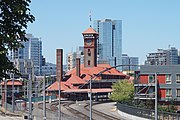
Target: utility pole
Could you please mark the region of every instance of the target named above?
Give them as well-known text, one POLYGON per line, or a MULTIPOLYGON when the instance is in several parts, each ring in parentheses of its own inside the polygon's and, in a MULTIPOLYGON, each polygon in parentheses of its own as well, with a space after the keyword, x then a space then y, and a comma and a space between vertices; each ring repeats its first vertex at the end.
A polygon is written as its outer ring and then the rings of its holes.
POLYGON ((46 76, 44 74, 43 87, 43 120, 46 120, 46 99, 45 88, 45 84, 46 76))
POLYGON ((12 75, 10 79, 12 80, 12 111, 14 114, 14 74, 10 74, 12 75))
POLYGON ((130 74, 130 63, 131 65, 130 57, 128 55, 129 63, 129 76, 130 74))
POLYGON ((90 120, 92 120, 92 78, 91 76, 90 83, 90 120))
POLYGON ((5 84, 4 92, 5 96, 4 106, 5 108, 5 115, 7 111, 7 81, 4 77, 3 79, 5 80, 3 80, 5 84))
POLYGON ((157 77, 157 73, 155 73, 155 120, 158 120, 158 92, 157 85, 158 81, 157 77))
POLYGON ((1 86, 1 106, 2 104, 2 94, 3 96, 2 91, 2 83, 1 86))
POLYGON ((32 120, 32 98, 31 100, 32 94, 32 84, 31 75, 29 73, 29 82, 28 80, 29 86, 29 95, 28 93, 29 97, 29 118, 27 119, 32 120))
POLYGON ((58 85, 59 93, 58 91, 59 95, 59 103, 58 116, 59 120, 61 120, 61 80, 59 79, 58 83, 59 81, 58 85))

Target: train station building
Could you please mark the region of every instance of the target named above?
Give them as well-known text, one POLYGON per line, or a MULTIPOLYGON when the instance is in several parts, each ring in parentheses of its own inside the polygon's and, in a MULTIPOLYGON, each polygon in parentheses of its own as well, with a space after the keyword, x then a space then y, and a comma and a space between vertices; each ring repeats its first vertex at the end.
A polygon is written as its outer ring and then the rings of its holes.
POLYGON ((113 67, 108 64, 97 64, 97 43, 98 33, 92 28, 90 27, 81 34, 83 34, 84 42, 84 64, 80 64, 80 58, 76 58, 76 67, 64 75, 63 76, 62 66, 63 54, 63 50, 61 49, 57 49, 56 56, 57 71, 56 75, 57 81, 47 88, 46 90, 49 95, 53 95, 54 94, 58 95, 59 88, 60 88, 61 92, 61 97, 63 97, 71 99, 77 99, 81 100, 88 99, 88 94, 90 91, 89 86, 90 88, 90 80, 91 82, 92 94, 92 98, 96 100, 101 99, 107 99, 110 94, 111 94, 112 90, 111 85, 112 87, 112 84, 120 80, 126 79, 130 79, 130 77, 124 74, 118 70, 114 67, 113 67), (59 87, 59 82, 60 82, 60 86, 59 87))

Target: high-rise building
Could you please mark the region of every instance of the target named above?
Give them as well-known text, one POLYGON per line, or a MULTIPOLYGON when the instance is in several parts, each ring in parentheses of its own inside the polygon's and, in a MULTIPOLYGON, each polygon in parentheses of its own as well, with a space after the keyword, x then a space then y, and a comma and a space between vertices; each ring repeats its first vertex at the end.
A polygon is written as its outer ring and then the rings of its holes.
POLYGON ((145 64, 154 65, 169 65, 178 64, 178 49, 174 48, 176 47, 172 47, 170 48, 165 50, 163 49, 158 49, 157 52, 152 53, 148 53, 147 57, 146 55, 147 59, 147 61, 146 59, 145 64))
POLYGON ((23 78, 26 77, 24 78, 29 78, 29 76, 30 74, 32 79, 33 77, 31 76, 34 76, 34 67, 32 59, 16 59, 12 60, 12 61, 14 65, 16 69, 17 68, 21 74, 23 78))
POLYGON ((24 42, 20 42, 22 43, 24 47, 22 48, 20 48, 16 51, 12 51, 11 53, 11 57, 12 61, 14 59, 31 59, 33 61, 34 67, 34 74, 37 75, 41 75, 42 71, 42 40, 41 42, 40 38, 35 37, 31 34, 26 34, 26 36, 28 39, 28 41, 24 42))
MULTIPOLYGON (((100 63, 99 61, 108 61, 111 66, 114 66, 115 64, 116 63, 116 65, 121 65, 122 63, 122 29, 122 20, 116 20, 107 19, 103 20, 95 20, 93 24, 93 28, 99 33, 99 37, 97 43, 97 47, 98 47, 97 51, 99 58, 98 57, 98 62, 100 63), (115 61, 116 58, 116 62, 115 61)), ((120 71, 120 68, 116 68, 119 69, 120 71)))
POLYGON ((133 57, 129 56, 126 54, 122 54, 122 65, 128 65, 126 66, 122 66, 122 70, 124 71, 128 70, 129 71, 137 71, 138 69, 139 62, 139 58, 137 57, 133 57), (138 66, 135 66, 136 65, 138 66))
POLYGON ((76 52, 70 52, 67 54, 66 55, 66 59, 67 71, 71 70, 76 67, 76 58, 80 58, 80 63, 83 64, 84 62, 84 46, 80 46, 76 48, 76 52))
POLYGON ((76 61, 77 53, 75 52, 71 52, 67 54, 66 57, 67 67, 67 71, 72 70, 76 65, 76 61))

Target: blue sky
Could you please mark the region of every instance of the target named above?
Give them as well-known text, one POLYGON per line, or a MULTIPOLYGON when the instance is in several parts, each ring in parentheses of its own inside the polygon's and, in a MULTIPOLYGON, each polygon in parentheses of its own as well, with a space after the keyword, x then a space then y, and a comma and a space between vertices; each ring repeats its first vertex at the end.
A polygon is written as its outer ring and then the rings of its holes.
MULTIPOLYGON (((109 18, 115 20, 122 20, 123 24, 123 38, 122 45, 123 53, 127 53, 130 56, 136 56, 140 58, 140 64, 142 64, 146 57, 147 53, 151 52, 155 52, 159 48, 167 49, 169 44, 179 49, 180 47, 180 1, 178 0, 32 0, 30 5, 31 13, 36 17, 36 21, 32 24, 28 25, 27 33, 32 33, 36 37, 41 37, 43 44, 43 54, 46 58, 47 62, 55 63, 56 48, 62 48, 64 51, 64 58, 68 52, 76 50, 76 47, 83 45, 83 39, 81 33, 89 27, 89 12, 91 8, 92 14, 92 20, 109 18)), ((66 63, 65 59, 64 60, 64 64, 66 63)))

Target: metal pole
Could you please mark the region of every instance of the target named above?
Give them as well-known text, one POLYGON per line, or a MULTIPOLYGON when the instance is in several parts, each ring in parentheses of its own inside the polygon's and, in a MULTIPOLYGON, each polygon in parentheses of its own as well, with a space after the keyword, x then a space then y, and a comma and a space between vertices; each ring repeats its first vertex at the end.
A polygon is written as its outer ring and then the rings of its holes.
POLYGON ((14 75, 13 73, 11 77, 13 78, 11 78, 12 82, 12 112, 14 112, 14 75))
POLYGON ((157 82, 158 84, 157 77, 157 73, 155 73, 155 120, 158 120, 158 95, 157 82))
POLYGON ((90 83, 90 120, 92 120, 92 85, 91 87, 92 83, 92 78, 91 76, 90 83))
POLYGON ((5 113, 6 115, 7 107, 7 82, 5 78, 4 79, 5 87, 4 90, 5 98, 4 105, 5 109, 5 113))
POLYGON ((130 63, 131 65, 130 61, 130 57, 128 55, 129 63, 129 76, 130 74, 130 63))
POLYGON ((61 120, 61 80, 59 78, 59 82, 58 86, 59 92, 58 91, 59 95, 59 105, 58 114, 59 120, 61 120))
POLYGON ((45 84, 46 76, 44 74, 43 87, 43 120, 46 120, 46 102, 45 97, 46 99, 45 90, 45 84))
POLYGON ((28 89, 29 93, 29 118, 27 119, 32 120, 32 98, 31 100, 32 94, 31 96, 32 92, 32 84, 31 75, 29 73, 29 82, 28 80, 29 84, 29 91, 28 89))
POLYGON ((2 96, 3 98, 2 89, 2 83, 1 86, 1 106, 2 104, 2 96))

